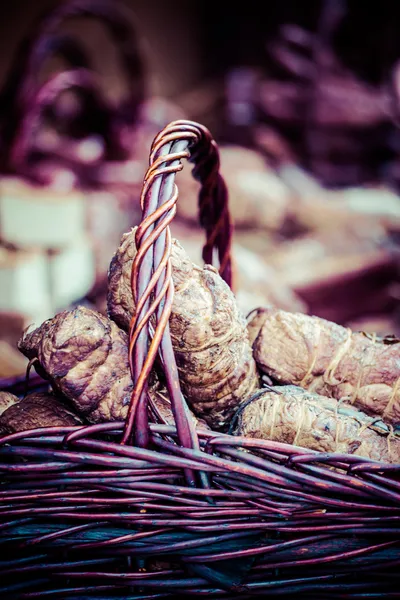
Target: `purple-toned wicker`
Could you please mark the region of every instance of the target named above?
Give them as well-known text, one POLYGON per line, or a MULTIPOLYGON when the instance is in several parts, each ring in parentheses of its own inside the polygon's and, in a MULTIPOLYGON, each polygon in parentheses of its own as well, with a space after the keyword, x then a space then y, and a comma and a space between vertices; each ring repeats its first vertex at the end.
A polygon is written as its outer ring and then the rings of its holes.
POLYGON ((218 248, 223 275, 230 281, 230 229, 224 184, 218 173, 218 151, 208 131, 195 123, 181 121, 170 124, 154 141, 142 195, 143 220, 136 237, 138 252, 132 268, 132 289, 138 308, 130 333, 130 361, 135 387, 127 421, 80 427, 36 429, 0 438, 0 571, 0 597, 14 599, 59 598, 140 600, 204 595, 215 599, 264 597, 303 598, 400 598, 400 465, 386 465, 350 455, 325 454, 285 444, 231 436, 200 428, 193 430, 180 389, 168 327, 173 291, 170 264, 170 234, 168 226, 174 215, 178 192, 174 180, 186 157, 195 163, 194 174, 203 184, 200 200, 200 213, 207 230, 206 249, 218 248), (146 379, 157 355, 165 372, 177 427, 148 421, 146 379))

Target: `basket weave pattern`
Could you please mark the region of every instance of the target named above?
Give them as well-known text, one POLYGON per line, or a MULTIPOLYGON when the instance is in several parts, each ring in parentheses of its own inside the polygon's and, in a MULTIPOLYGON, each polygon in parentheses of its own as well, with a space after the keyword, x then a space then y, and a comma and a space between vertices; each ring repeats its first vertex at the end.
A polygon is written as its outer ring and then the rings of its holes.
POLYGON ((132 270, 132 289, 137 309, 130 328, 130 366, 135 385, 126 421, 81 427, 36 429, 0 438, 0 498, 1 598, 153 599, 183 595, 244 598, 273 596, 315 598, 399 598, 400 530, 400 465, 385 465, 350 455, 324 454, 285 444, 237 437, 193 427, 180 387, 168 326, 173 297, 170 261, 171 238, 168 225, 174 216, 178 193, 174 179, 185 157, 195 163, 194 174, 201 182, 200 219, 208 235, 202 257, 209 263, 217 251, 221 275, 231 284, 230 244, 232 230, 228 214, 226 188, 218 172, 218 151, 208 131, 194 123, 179 121, 168 126, 154 141, 141 198, 143 217, 136 236, 137 253, 132 270), (151 422, 146 380, 157 357, 164 373, 177 427, 151 422))

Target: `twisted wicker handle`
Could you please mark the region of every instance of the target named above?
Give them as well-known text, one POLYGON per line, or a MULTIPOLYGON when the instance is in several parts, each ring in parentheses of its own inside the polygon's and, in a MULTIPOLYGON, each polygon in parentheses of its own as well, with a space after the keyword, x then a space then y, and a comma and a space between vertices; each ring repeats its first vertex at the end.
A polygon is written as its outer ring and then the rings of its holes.
MULTIPOLYGON (((215 248, 218 252, 221 276, 231 285, 231 260, 230 256, 232 229, 228 208, 226 186, 219 172, 219 155, 217 147, 208 130, 199 124, 188 121, 176 121, 167 126, 154 140, 151 151, 149 168, 146 174, 141 197, 142 221, 136 232, 137 253, 133 262, 131 281, 136 312, 130 324, 129 360, 133 380, 135 385, 126 421, 122 443, 130 443, 134 424, 136 446, 147 447, 149 440, 147 381, 157 355, 159 355, 164 371, 180 444, 189 448, 198 448, 198 440, 194 426, 180 388, 178 373, 169 330, 169 318, 171 313, 174 293, 171 269, 171 234, 168 226, 175 214, 178 191, 175 181, 175 174, 183 168, 182 159, 186 158, 194 163, 193 175, 202 185, 199 196, 200 221, 206 231, 206 242, 203 249, 203 258, 212 265, 215 248)), ((188 474, 192 484, 195 476, 188 474)))

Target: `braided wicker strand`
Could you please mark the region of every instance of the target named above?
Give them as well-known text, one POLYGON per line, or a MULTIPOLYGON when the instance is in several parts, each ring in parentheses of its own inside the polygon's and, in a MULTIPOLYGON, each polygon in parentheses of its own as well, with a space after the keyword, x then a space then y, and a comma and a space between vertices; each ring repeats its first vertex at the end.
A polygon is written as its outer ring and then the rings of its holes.
MULTIPOLYGON (((136 310, 130 326, 130 345, 129 349, 130 367, 135 385, 127 417, 122 443, 129 443, 135 424, 135 442, 140 447, 147 447, 149 443, 147 380, 158 353, 163 365, 180 443, 183 447, 199 449, 199 443, 187 406, 180 389, 178 372, 171 341, 168 322, 171 312, 174 292, 171 274, 171 236, 168 226, 175 214, 178 191, 175 181, 175 175, 182 167, 182 159, 189 159, 195 163, 194 174, 202 184, 199 199, 200 213, 208 235, 203 254, 212 260, 215 247, 218 251, 221 273, 231 284, 230 242, 232 230, 228 212, 226 187, 219 173, 219 158, 217 149, 208 130, 190 121, 176 121, 167 126, 155 139, 151 150, 150 165, 146 175, 141 197, 142 221, 136 233, 137 254, 133 262, 131 281, 136 310), (156 325, 154 329, 149 320, 154 316, 156 325)), ((186 475, 191 486, 195 484, 195 474, 187 471, 186 475)), ((206 485, 204 474, 201 482, 206 485)))

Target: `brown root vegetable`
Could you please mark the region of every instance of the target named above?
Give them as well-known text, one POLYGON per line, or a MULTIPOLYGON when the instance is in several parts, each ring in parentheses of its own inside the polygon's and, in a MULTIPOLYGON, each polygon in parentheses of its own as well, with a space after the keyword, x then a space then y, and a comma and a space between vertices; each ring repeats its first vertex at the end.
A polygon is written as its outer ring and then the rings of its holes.
POLYGON ((0 415, 0 432, 3 434, 10 434, 16 432, 45 427, 77 426, 82 424, 82 420, 64 404, 52 394, 37 392, 27 395, 24 399, 15 402, 6 410, 0 415))
MULTIPOLYGON (((125 419, 133 387, 128 360, 128 336, 106 317, 90 309, 83 307, 78 307, 71 311, 66 311, 45 322, 37 329, 30 333, 26 333, 19 343, 19 348, 27 357, 39 359, 35 366, 42 376, 50 380, 53 386, 72 402, 79 414, 84 415, 87 421, 95 423, 113 420, 125 419)), ((165 391, 160 388, 160 383, 153 383, 148 391, 153 412, 159 421, 169 424, 174 424, 170 401, 165 391)), ((10 394, 2 393, 0 397, 0 412, 4 395, 4 404, 9 401, 7 396, 12 396, 13 401, 19 400, 10 394)), ((192 415, 197 425, 206 426, 192 415)))
POLYGON ((16 396, 10 393, 5 391, 1 391, 0 394, 0 416, 9 408, 18 402, 19 402, 19 398, 16 396))
POLYGON ((30 333, 25 333, 19 343, 19 348, 29 359, 38 358, 41 375, 49 379, 55 388, 59 390, 72 401, 78 412, 86 417, 89 422, 96 422, 123 419, 126 414, 133 386, 129 370, 128 355, 128 341, 127 334, 119 329, 115 324, 106 317, 90 309, 80 306, 72 310, 61 312, 30 333))
MULTIPOLYGON (((247 336, 245 319, 240 314, 233 294, 214 267, 207 265, 201 268, 193 264, 180 244, 174 239, 172 246, 172 275, 175 288, 174 300, 170 320, 170 330, 183 392, 194 412, 214 428, 224 427, 239 403, 247 398, 258 386, 258 377, 247 336)), ((132 262, 136 253, 135 238, 135 228, 123 236, 121 244, 110 265, 109 278, 108 310, 111 318, 121 327, 127 330, 134 311, 130 282, 132 262)))
MULTIPOLYGON (((271 310, 274 310, 266 307, 260 307, 248 315, 248 322, 247 326, 249 341, 252 347, 254 346, 254 343, 260 332, 271 310)), ((253 353, 254 355, 254 348, 253 353)))
POLYGON ((294 384, 311 391, 356 405, 367 413, 379 416, 393 425, 400 423, 400 341, 390 338, 378 338, 373 335, 357 332, 317 317, 271 309, 257 311, 249 324, 253 345, 253 353, 259 368, 274 380, 283 384, 294 384))
POLYGON ((333 399, 313 394, 294 386, 280 386, 266 391, 245 406, 238 416, 236 435, 282 442, 322 452, 334 452, 352 454, 387 463, 400 463, 400 439, 391 434, 389 428, 351 406, 344 405, 333 399))

